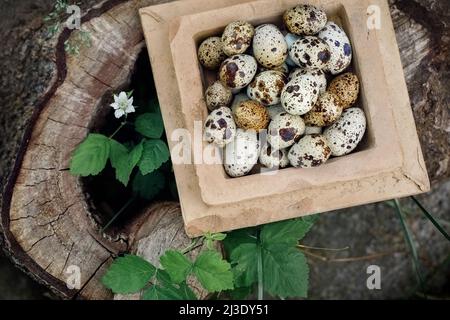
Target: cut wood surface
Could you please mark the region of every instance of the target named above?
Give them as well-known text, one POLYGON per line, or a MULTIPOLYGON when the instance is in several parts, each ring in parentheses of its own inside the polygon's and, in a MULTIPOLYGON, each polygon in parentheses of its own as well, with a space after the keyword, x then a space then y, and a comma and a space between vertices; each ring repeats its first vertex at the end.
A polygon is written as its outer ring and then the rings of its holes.
MULTIPOLYGON (((114 257, 121 252, 136 252, 154 262, 167 247, 184 247, 188 241, 183 232, 179 205, 174 203, 157 204, 145 210, 138 219, 130 222, 123 234, 113 239, 104 236, 92 217, 79 180, 67 171, 70 155, 77 144, 84 139, 95 121, 108 111, 104 99, 127 85, 137 57, 144 47, 143 37, 138 16, 138 8, 167 1, 138 0, 124 1, 110 0, 92 9, 83 19, 83 28, 92 34, 92 47, 82 47, 79 56, 65 56, 64 41, 72 35, 69 30, 63 31, 56 43, 49 42, 55 49, 55 62, 49 70, 49 80, 41 85, 48 88, 27 103, 34 105, 34 113, 24 112, 15 121, 8 117, 8 112, 0 113, 0 136, 9 137, 11 128, 26 120, 30 123, 21 142, 17 140, 1 146, 2 156, 1 168, 2 184, 9 175, 2 199, 1 227, 5 249, 17 265, 63 298, 101 299, 112 298, 112 294, 101 285, 99 280, 114 257), (65 285, 67 266, 76 265, 81 268, 81 289, 71 289, 65 285), (11 159, 16 159, 14 166, 10 167, 11 159)), ((449 55, 450 13, 448 1, 418 0, 389 1, 419 134, 430 177, 435 184, 450 177, 450 121, 449 108, 450 94, 449 55)), ((3 51, 1 64, 8 60, 3 51)), ((9 97, 5 104, 15 100, 9 97)), ((39 63, 37 59, 26 62, 39 63)), ((11 49, 11 55, 19 49, 11 49)))
POLYGON ((128 84, 137 57, 143 47, 143 38, 136 9, 159 1, 131 1, 120 4, 116 1, 104 3, 103 9, 94 10, 84 18, 83 29, 91 33, 92 47, 82 47, 78 55, 66 56, 62 45, 69 35, 69 30, 63 31, 57 44, 56 60, 58 69, 56 83, 45 93, 42 106, 38 106, 34 115, 32 129, 26 137, 22 156, 16 164, 15 172, 7 187, 3 210, 2 221, 6 247, 17 263, 63 297, 100 298, 110 297, 111 293, 98 282, 108 264, 115 255, 129 250, 129 244, 120 237, 113 239, 104 238, 90 214, 79 179, 71 175, 68 170, 70 157, 74 149, 85 137, 96 118, 106 111, 102 102, 104 98, 128 84), (79 266, 81 270, 81 288, 69 290, 66 285, 67 269, 71 265, 79 266))
MULTIPOLYGON (((152 263, 159 268, 159 258, 166 250, 176 248, 181 250, 188 247, 192 244, 192 239, 189 238, 184 231, 184 226, 179 205, 175 203, 159 203, 151 207, 142 215, 129 226, 127 232, 130 236, 129 240, 131 244, 130 251, 152 263)), ((204 298, 209 294, 206 290, 202 288, 198 281, 194 278, 189 277, 187 282, 200 300, 204 298)), ((186 255, 193 261, 201 250, 205 249, 205 244, 199 244, 199 246, 190 251, 186 255)), ((129 295, 115 295, 114 299, 123 300, 135 300, 140 298, 140 293, 129 295)))

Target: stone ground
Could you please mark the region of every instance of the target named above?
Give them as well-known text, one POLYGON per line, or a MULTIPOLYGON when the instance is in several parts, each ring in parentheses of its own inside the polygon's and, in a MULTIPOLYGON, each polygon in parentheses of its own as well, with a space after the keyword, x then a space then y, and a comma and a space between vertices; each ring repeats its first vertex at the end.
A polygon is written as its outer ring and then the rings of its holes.
MULTIPOLYGON (((416 297, 415 292, 423 292, 417 285, 416 275, 413 268, 411 255, 396 211, 385 203, 379 203, 323 214, 317 224, 303 241, 303 244, 316 247, 341 248, 349 247, 348 250, 338 252, 308 251, 326 257, 328 261, 312 256, 308 257, 311 267, 311 280, 310 298, 315 299, 400 299, 416 297), (369 265, 378 265, 381 269, 381 290, 368 290, 366 284, 368 276, 366 272, 369 265)), ((400 202, 406 213, 408 225, 412 231, 422 267, 422 273, 429 276, 425 290, 427 294, 433 297, 450 299, 450 244, 421 213, 410 199, 405 199, 400 202)), ((422 203, 450 231, 450 181, 435 188, 429 194, 418 197, 422 203)))
MULTIPOLYGON (((331 251, 303 249, 308 255, 311 269, 310 282, 310 299, 402 299, 420 296, 422 289, 418 288, 410 253, 406 243, 399 220, 394 210, 384 203, 364 206, 323 214, 317 224, 303 241, 303 245, 308 246, 331 248, 348 248, 340 251, 331 251), (381 290, 368 290, 366 286, 367 275, 366 270, 369 265, 378 265, 381 269, 381 290)), ((42 86, 50 79, 48 64, 42 63, 30 72, 40 75, 33 76, 33 80, 40 79, 39 84, 23 79, 22 60, 44 56, 51 61, 51 52, 47 52, 31 41, 35 32, 39 32, 43 16, 49 12, 54 0, 37 1, 27 0, 18 1, 4 0, 1 5, 0 16, 0 37, 6 41, 16 41, 23 46, 12 49, 21 56, 17 56, 19 63, 12 61, 1 63, 0 76, 8 72, 17 73, 16 81, 9 83, 0 82, 0 99, 3 112, 10 112, 15 130, 9 130, 10 135, 1 137, 0 151, 5 144, 18 141, 27 118, 24 114, 31 114, 32 107, 24 107, 24 103, 32 105, 33 99, 46 87, 42 86), (27 25, 15 39, 9 37, 7 30, 22 25, 27 25), (17 92, 22 92, 21 96, 17 97, 17 92)), ((424 218, 410 200, 406 199, 401 201, 407 212, 407 222, 413 233, 418 250, 423 273, 427 278, 426 292, 430 298, 450 298, 450 243, 434 229, 430 222, 424 218)), ((12 265, 9 260, 0 253, 0 299, 44 299, 52 296, 49 292, 12 265)), ((432 192, 419 198, 428 209, 441 219, 441 223, 450 231, 450 181, 434 186, 432 192)), ((0 152, 0 186, 5 181, 7 169, 11 166, 10 156, 0 152)), ((83 1, 84 6, 97 1, 83 1)), ((11 123, 0 123, 4 127, 11 123)))

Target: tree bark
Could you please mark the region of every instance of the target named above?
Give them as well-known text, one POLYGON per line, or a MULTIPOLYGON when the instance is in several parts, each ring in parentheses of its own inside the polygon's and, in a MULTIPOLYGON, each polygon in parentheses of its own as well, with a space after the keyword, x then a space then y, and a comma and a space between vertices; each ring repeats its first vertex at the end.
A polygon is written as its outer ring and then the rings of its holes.
MULTIPOLYGON (((183 232, 179 205, 174 203, 155 204, 129 223, 123 234, 113 239, 104 235, 92 217, 79 181, 67 171, 70 154, 91 129, 104 112, 105 98, 127 85, 137 57, 144 46, 137 8, 166 1, 150 0, 109 0, 89 11, 83 18, 83 28, 91 34, 92 47, 83 47, 77 56, 67 56, 64 50, 64 41, 76 35, 65 29, 55 41, 45 41, 55 62, 38 60, 44 55, 41 40, 43 27, 41 20, 34 20, 22 49, 35 54, 34 58, 22 54, 24 66, 19 82, 26 78, 29 87, 38 88, 31 96, 22 94, 28 87, 12 87, 11 92, 2 94, 2 101, 17 117, 11 118, 9 112, 0 113, 0 135, 9 139, 1 146, 2 156, 0 167, 1 181, 5 186, 1 202, 2 207, 0 224, 4 248, 18 266, 63 298, 101 299, 113 297, 100 283, 99 279, 113 258, 121 252, 135 252, 154 262, 166 248, 183 248, 189 241, 183 232), (68 276, 67 268, 72 265, 81 267, 81 289, 68 289, 65 282, 68 276)), ((450 10, 448 2, 428 0, 391 0, 391 10, 417 125, 430 177, 434 184, 450 177, 450 117, 449 112, 450 90, 449 58, 450 10)), ((23 29, 18 28, 9 30, 10 39, 6 53, 2 53, 2 66, 17 58, 21 37, 16 35, 23 29)), ((11 85, 18 84, 14 74, 1 73, 2 80, 11 85)))

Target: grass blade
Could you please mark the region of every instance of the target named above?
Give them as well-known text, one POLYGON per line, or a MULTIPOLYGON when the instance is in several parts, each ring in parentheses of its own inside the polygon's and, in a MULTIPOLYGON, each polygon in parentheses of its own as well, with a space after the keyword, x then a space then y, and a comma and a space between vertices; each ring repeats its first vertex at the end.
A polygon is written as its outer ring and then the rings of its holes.
POLYGON ((417 278, 419 284, 421 288, 422 292, 425 292, 424 287, 424 282, 420 269, 420 264, 418 255, 416 247, 415 247, 411 232, 406 224, 402 210, 401 206, 398 200, 394 200, 394 202, 397 214, 401 223, 405 238, 410 249, 413 259, 413 264, 414 268, 417 278))
POLYGON ((128 200, 122 208, 111 218, 108 222, 100 231, 101 233, 105 232, 105 230, 109 228, 112 223, 122 214, 135 199, 135 197, 132 197, 132 198, 128 200))
POLYGON ((424 214, 439 231, 448 241, 450 241, 450 237, 449 235, 443 227, 423 206, 413 195, 411 198, 415 203, 421 210, 424 214))

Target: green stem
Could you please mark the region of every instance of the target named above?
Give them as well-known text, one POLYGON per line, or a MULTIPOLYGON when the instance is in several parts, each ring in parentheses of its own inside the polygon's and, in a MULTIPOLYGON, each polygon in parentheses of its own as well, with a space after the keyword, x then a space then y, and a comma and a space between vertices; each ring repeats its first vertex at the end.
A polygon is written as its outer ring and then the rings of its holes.
POLYGON ((101 230, 101 234, 102 233, 117 219, 122 212, 126 210, 129 206, 136 198, 137 197, 132 197, 132 198, 128 200, 125 204, 112 218, 101 230))
POLYGON ((193 240, 189 246, 182 250, 183 255, 184 254, 188 253, 198 247, 201 243, 199 245, 199 241, 203 238, 201 237, 200 237, 193 239, 193 240))
POLYGON ((126 117, 125 119, 120 125, 109 137, 111 139, 127 124, 126 117))
POLYGON ((440 232, 448 241, 450 241, 450 237, 449 235, 440 223, 427 211, 417 199, 413 196, 411 198, 415 203, 421 210, 423 213, 431 222, 440 232))
POLYGON ((257 265, 258 283, 258 287, 257 294, 258 300, 263 300, 264 289, 263 284, 263 271, 262 252, 262 247, 260 241, 260 230, 258 230, 258 234, 257 259, 257 265))
POLYGON ((394 202, 397 214, 401 223, 403 230, 407 243, 409 246, 413 259, 413 264, 414 268, 418 281, 419 284, 423 293, 425 293, 424 281, 420 270, 420 264, 418 254, 415 246, 413 240, 411 232, 406 224, 402 210, 402 209, 398 200, 394 200, 394 202))

